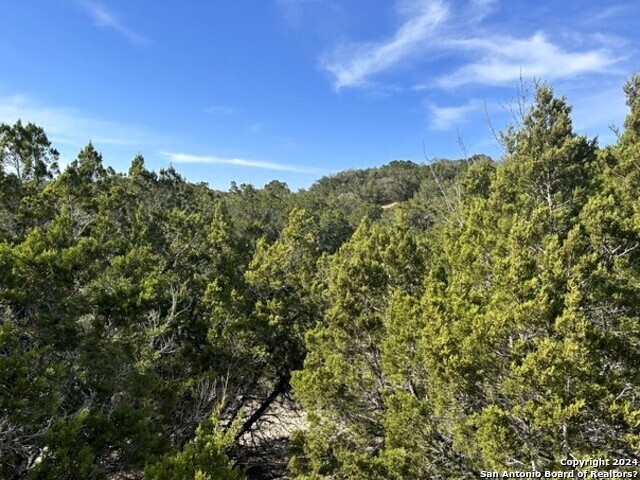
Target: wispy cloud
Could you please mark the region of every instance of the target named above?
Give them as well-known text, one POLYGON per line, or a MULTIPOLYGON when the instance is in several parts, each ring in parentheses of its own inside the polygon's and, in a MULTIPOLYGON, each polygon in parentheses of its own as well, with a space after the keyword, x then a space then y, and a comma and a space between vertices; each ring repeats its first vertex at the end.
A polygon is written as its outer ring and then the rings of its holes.
POLYGON ((137 33, 123 23, 117 14, 109 9, 103 4, 90 0, 76 0, 76 3, 80 5, 88 14, 92 19, 95 25, 102 28, 108 28, 116 32, 132 43, 142 46, 146 46, 151 43, 149 39, 137 33))
POLYGON ((437 130, 446 131, 458 126, 466 121, 465 117, 467 117, 471 114, 480 110, 482 106, 481 102, 477 100, 471 100, 465 104, 457 106, 440 107, 436 105, 428 105, 430 115, 429 128, 433 130, 437 130))
POLYGON ((467 64, 452 73, 440 77, 436 82, 437 86, 451 88, 467 84, 478 84, 491 85, 512 84, 520 78, 542 78, 549 80, 568 78, 587 73, 610 71, 619 59, 615 58, 606 49, 594 49, 582 51, 568 51, 552 43, 541 33, 537 33, 531 37, 526 39, 508 38, 473 38, 449 40, 452 48, 469 52, 478 59, 467 64))
POLYGON ((271 170, 299 173, 316 174, 322 174, 327 172, 321 169, 282 164, 268 161, 239 158, 229 158, 213 156, 194 155, 185 153, 161 152, 162 155, 174 163, 208 164, 231 165, 271 170))
POLYGON ((363 43, 343 43, 321 58, 322 67, 332 75, 334 87, 338 90, 347 87, 368 87, 375 84, 371 80, 375 75, 393 71, 410 60, 424 63, 446 58, 439 68, 443 73, 435 77, 425 71, 425 81, 415 89, 452 88, 470 84, 493 85, 513 84, 521 75, 526 78, 539 77, 548 80, 571 78, 588 73, 617 73, 614 68, 622 60, 608 49, 612 44, 601 39, 594 45, 597 36, 590 36, 594 40, 587 46, 551 38, 542 31, 523 36, 519 32, 511 34, 499 33, 487 20, 496 9, 497 0, 467 0, 465 4, 436 0, 396 0, 396 11, 403 21, 391 37, 383 41, 363 43))
POLYGON ((615 17, 623 16, 631 13, 632 7, 633 7, 632 3, 628 4, 621 3, 619 4, 610 6, 606 8, 602 9, 599 8, 597 12, 593 12, 593 14, 589 16, 589 21, 595 24, 599 24, 599 22, 606 21, 611 19, 615 17))
POLYGON ((44 128, 48 135, 54 142, 78 148, 84 145, 90 140, 97 144, 116 146, 137 146, 156 142, 167 137, 158 135, 135 125, 96 118, 74 108, 45 105, 23 94, 15 94, 0 98, 0 121, 11 124, 20 119, 25 122, 33 122, 44 128))
POLYGON ((436 27, 449 16, 449 8, 441 1, 424 1, 412 2, 404 1, 399 4, 399 11, 406 20, 389 40, 375 43, 345 44, 341 45, 332 53, 322 60, 323 67, 334 76, 334 88, 353 87, 366 85, 369 77, 373 74, 386 70, 397 65, 408 58, 425 50, 436 31, 436 27))

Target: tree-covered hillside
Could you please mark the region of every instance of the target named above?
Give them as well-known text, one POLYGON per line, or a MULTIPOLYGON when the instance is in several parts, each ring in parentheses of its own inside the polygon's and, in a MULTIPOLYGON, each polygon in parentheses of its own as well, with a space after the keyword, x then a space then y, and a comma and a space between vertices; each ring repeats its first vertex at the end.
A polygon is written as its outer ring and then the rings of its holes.
POLYGON ((114 172, 90 143, 62 172, 57 167, 58 156, 41 127, 20 123, 0 126, 0 479, 221 479, 264 478, 380 480, 478 478, 480 470, 561 470, 560 460, 571 458, 638 458, 640 446, 640 77, 634 75, 625 88, 630 112, 617 144, 605 148, 573 131, 570 106, 547 86, 538 87, 530 109, 501 137, 506 153, 498 163, 483 155, 457 161, 442 160, 421 164, 397 160, 384 167, 340 172, 296 193, 277 180, 261 188, 234 184, 226 193, 188 182, 172 168, 149 172, 141 156, 134 158, 127 174, 114 172), (277 430, 294 414, 303 416, 298 431, 277 430))

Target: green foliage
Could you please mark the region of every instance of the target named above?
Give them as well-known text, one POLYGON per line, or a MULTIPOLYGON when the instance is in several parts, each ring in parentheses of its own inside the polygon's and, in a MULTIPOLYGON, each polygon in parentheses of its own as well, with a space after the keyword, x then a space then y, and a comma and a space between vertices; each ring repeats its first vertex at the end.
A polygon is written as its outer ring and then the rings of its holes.
POLYGON ((383 353, 381 347, 386 328, 384 312, 394 290, 419 293, 426 254, 416 244, 403 217, 399 216, 390 226, 372 225, 370 221, 364 221, 347 244, 333 258, 327 274, 327 297, 329 305, 325 313, 325 320, 307 333, 308 352, 303 370, 294 374, 293 383, 295 391, 306 410, 314 414, 310 416, 311 430, 307 433, 291 463, 293 473, 303 478, 307 475, 319 475, 331 465, 338 471, 351 472, 349 478, 376 478, 382 467, 373 455, 383 441, 385 404, 388 391, 384 375, 383 353))
POLYGON ((254 456, 280 443, 277 421, 284 420, 280 400, 293 398, 306 414, 309 427, 291 436, 289 470, 296 480, 346 479, 475 478, 479 470, 556 469, 564 458, 633 457, 640 448, 640 334, 640 168, 640 82, 634 74, 625 87, 630 112, 617 144, 599 150, 595 141, 573 133, 570 106, 547 86, 538 86, 532 106, 502 138, 507 152, 500 164, 480 155, 461 161, 439 160, 426 165, 397 161, 380 168, 343 172, 320 180, 308 190, 294 193, 277 180, 260 189, 246 184, 221 193, 186 181, 171 167, 155 174, 138 155, 125 176, 105 167, 101 156, 90 143, 58 176, 57 155, 41 128, 31 125, 0 126, 0 478, 57 478, 242 479, 254 456))
MULTIPOLYGON (((95 455, 90 446, 87 436, 95 432, 90 432, 90 426, 86 424, 89 416, 88 410, 84 409, 69 419, 56 419, 53 424, 48 430, 46 436, 47 450, 43 452, 42 458, 30 473, 30 478, 41 479, 52 478, 79 479, 100 478, 99 468, 95 464, 95 455)), ((104 434, 99 430, 96 434, 104 434)))
POLYGON ((202 422, 197 430, 195 439, 185 445, 183 449, 173 454, 168 454, 158 462, 147 467, 144 474, 145 480, 241 480, 245 478, 239 470, 235 468, 226 455, 225 450, 233 441, 233 430, 223 432, 217 424, 215 417, 202 422))
POLYGON ((51 179, 58 169, 57 163, 58 153, 51 145, 43 129, 31 123, 24 125, 19 119, 12 127, 5 124, 0 124, 0 174, 7 172, 14 175, 22 182, 33 182, 40 184, 47 179, 51 179))
MULTIPOLYGON (((638 446, 638 410, 634 392, 639 382, 637 362, 639 308, 637 202, 637 137, 625 131, 618 146, 598 152, 595 142, 572 133, 569 106, 543 85, 517 128, 512 128, 502 137, 508 152, 500 166, 483 160, 473 162, 461 179, 460 190, 444 190, 440 219, 415 249, 403 250, 402 258, 413 259, 417 250, 426 261, 425 266, 391 283, 390 258, 377 262, 388 248, 371 227, 358 230, 332 261, 325 321, 307 335, 308 352, 304 370, 294 376, 294 388, 310 417, 310 429, 297 435, 293 445, 291 468, 296 479, 345 478, 474 478, 479 470, 560 469, 560 459, 616 455, 633 456, 638 446), (348 255, 361 249, 366 255, 348 255)), ((627 86, 632 113, 626 129, 633 129, 636 77, 627 86)), ((413 260, 397 271, 402 272, 419 263, 413 260)))
POLYGON ((313 218, 303 210, 294 209, 290 214, 288 224, 277 241, 269 245, 263 240, 259 241, 253 258, 245 275, 248 287, 256 298, 251 318, 260 331, 257 336, 262 341, 261 350, 266 362, 281 376, 288 376, 290 371, 301 368, 305 353, 304 333, 320 320, 319 299, 315 288, 318 281, 316 265, 320 255, 320 247, 318 243, 318 230, 313 218))

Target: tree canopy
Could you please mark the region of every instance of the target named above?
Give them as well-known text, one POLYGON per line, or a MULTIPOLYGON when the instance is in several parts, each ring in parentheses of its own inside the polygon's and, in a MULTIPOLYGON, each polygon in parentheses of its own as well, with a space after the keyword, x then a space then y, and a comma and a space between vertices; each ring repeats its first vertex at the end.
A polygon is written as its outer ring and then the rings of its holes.
POLYGON ((227 193, 189 182, 171 167, 153 173, 138 155, 125 175, 105 165, 101 154, 90 143, 60 173, 56 153, 42 128, 29 124, 0 125, 0 478, 101 479, 119 478, 229 480, 284 477, 298 480, 351 479, 477 478, 481 470, 561 471, 564 458, 637 458, 640 451, 640 110, 640 78, 634 74, 624 87, 630 112, 617 143, 606 147, 573 131, 570 105, 541 84, 519 122, 501 135, 506 154, 498 163, 483 155, 418 164, 399 160, 378 168, 342 171, 296 193, 277 180, 262 187, 233 184, 227 193), (285 425, 295 415, 302 418, 296 429, 285 425))

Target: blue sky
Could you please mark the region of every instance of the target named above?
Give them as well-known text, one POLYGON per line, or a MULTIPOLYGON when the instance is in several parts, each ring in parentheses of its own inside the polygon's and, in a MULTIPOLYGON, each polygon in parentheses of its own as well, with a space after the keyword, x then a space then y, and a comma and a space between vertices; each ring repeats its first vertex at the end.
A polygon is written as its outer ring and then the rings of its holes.
POLYGON ((488 126, 487 117, 498 131, 510 121, 509 106, 515 101, 520 77, 527 81, 538 78, 550 84, 573 105, 575 130, 599 138, 602 145, 615 140, 609 125, 622 126, 626 112, 621 84, 638 66, 640 1, 405 0, 193 0, 181 3, 144 0, 33 0, 4 2, 0 23, 0 55, 4 62, 0 75, 0 122, 12 123, 19 118, 42 125, 67 163, 90 139, 110 166, 124 172, 135 155, 142 152, 149 168, 157 170, 171 163, 190 180, 208 182, 212 187, 226 189, 232 180, 261 186, 272 179, 284 180, 293 189, 307 187, 320 176, 345 169, 382 165, 394 159, 459 158, 465 154, 486 153, 498 159, 502 153, 488 126))

